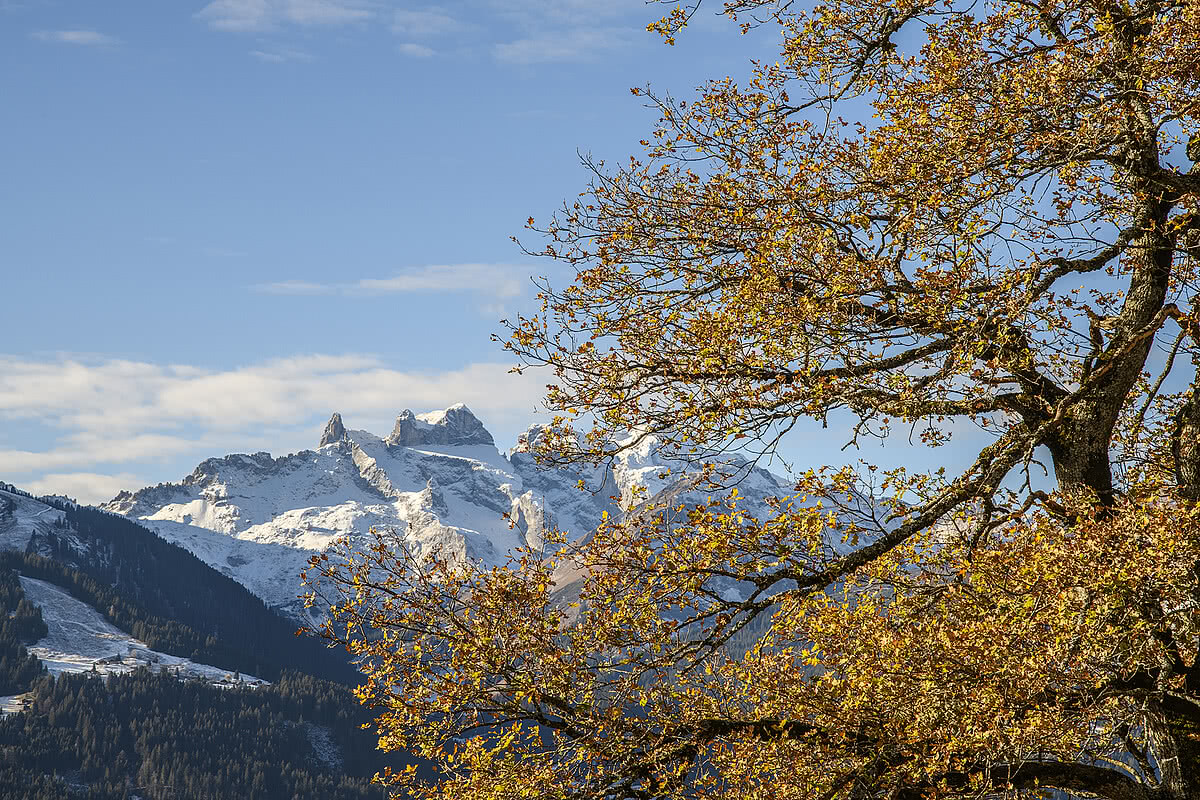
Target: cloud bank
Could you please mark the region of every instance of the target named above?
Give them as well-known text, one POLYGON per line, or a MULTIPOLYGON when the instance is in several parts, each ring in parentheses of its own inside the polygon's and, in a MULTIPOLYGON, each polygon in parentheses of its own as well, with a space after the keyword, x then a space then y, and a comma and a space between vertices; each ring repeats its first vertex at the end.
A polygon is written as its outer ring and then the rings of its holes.
POLYGON ((114 359, 92 360, 66 356, 47 361, 0 355, 0 423, 18 435, 23 424, 36 424, 57 432, 53 442, 45 449, 32 450, 0 444, 0 478, 44 492, 70 493, 86 503, 109 499, 109 489, 181 477, 161 474, 164 463, 263 449, 278 454, 315 446, 319 430, 331 412, 340 410, 349 426, 385 433, 397 413, 407 407, 421 412, 464 401, 492 429, 501 445, 532 421, 543 387, 532 375, 511 375, 507 363, 481 362, 436 373, 394 369, 373 356, 316 354, 273 360, 225 370, 114 359))

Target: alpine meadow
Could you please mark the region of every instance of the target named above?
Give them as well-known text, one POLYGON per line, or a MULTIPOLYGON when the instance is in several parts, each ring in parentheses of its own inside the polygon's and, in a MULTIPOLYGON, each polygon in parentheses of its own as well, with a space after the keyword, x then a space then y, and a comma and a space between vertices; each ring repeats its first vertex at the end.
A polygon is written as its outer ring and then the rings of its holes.
MULTIPOLYGON (((932 800, 936 798, 1084 797, 1111 800, 1200 799, 1200 318, 1200 2, 1193 0, 829 0, 808 8, 789 0, 729 0, 729 24, 774 30, 780 49, 753 63, 748 80, 710 79, 686 102, 645 88, 633 91, 660 116, 638 156, 619 164, 592 162, 593 183, 548 221, 531 223, 521 246, 572 267, 572 283, 540 286, 540 312, 514 318, 502 339, 520 365, 553 375, 545 402, 557 415, 535 444, 546 464, 603 464, 649 440, 700 467, 711 500, 697 507, 656 495, 582 539, 521 550, 503 567, 416 556, 392 533, 312 559, 310 603, 332 606, 322 634, 360 658, 382 746, 432 762, 437 777, 402 769, 383 776, 399 794, 422 798, 932 800), (798 475, 793 490, 752 514, 738 496, 737 479, 790 434, 812 425, 844 426, 849 444, 890 437, 950 449, 974 447, 961 472, 834 464, 798 475)), ((671 45, 709 4, 672 4, 652 28, 671 45)))

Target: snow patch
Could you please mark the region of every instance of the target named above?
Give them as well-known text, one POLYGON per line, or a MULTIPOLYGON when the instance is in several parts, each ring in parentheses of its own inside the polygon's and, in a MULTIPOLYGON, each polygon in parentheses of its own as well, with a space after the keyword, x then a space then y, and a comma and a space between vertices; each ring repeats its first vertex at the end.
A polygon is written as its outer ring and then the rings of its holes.
POLYGON ((24 576, 18 576, 27 600, 40 608, 48 630, 48 635, 27 649, 39 658, 51 674, 94 672, 102 674, 123 674, 145 666, 155 672, 167 671, 183 678, 197 678, 219 686, 259 686, 268 683, 261 679, 159 652, 115 627, 93 608, 54 584, 24 576))
POLYGON ((21 694, 6 696, 0 696, 0 714, 4 714, 19 713, 25 710, 26 704, 31 697, 32 692, 26 692, 21 694))
POLYGON ((84 547, 68 528, 62 527, 65 514, 60 510, 34 499, 0 489, 0 503, 7 501, 12 504, 12 512, 0 518, 0 550, 26 551, 32 541, 45 540, 52 534, 78 550, 84 547))
POLYGON ((343 768, 343 756, 341 750, 333 738, 328 728, 307 721, 302 726, 317 761, 323 766, 334 772, 340 772, 343 768))

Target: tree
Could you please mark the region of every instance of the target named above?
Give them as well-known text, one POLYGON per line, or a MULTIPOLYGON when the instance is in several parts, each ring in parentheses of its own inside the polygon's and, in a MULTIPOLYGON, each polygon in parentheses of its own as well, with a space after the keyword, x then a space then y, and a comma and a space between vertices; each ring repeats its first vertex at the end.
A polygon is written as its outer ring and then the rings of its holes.
MULTIPOLYGON (((942 447, 972 424, 988 438, 961 474, 857 466, 809 472, 765 514, 749 515, 734 490, 704 508, 640 510, 545 559, 525 551, 505 570, 418 559, 385 532, 373 548, 314 564, 335 595, 326 635, 365 659, 362 698, 377 710, 383 748, 408 748, 438 763, 444 780, 432 787, 388 776, 420 797, 702 797, 901 798, 1042 796, 1051 789, 1081 797, 1170 800, 1200 797, 1200 401, 1200 317, 1194 306, 1200 250, 1200 8, 1194 0, 827 0, 806 11, 793 2, 731 0, 724 11, 742 26, 773 25, 781 35, 780 60, 757 63, 749 82, 709 81, 689 103, 638 89, 662 115, 640 158, 616 168, 593 162, 594 182, 541 230, 546 255, 575 266, 578 277, 565 288, 542 286, 542 312, 513 323, 506 344, 522 363, 554 370, 546 404, 559 415, 541 445, 548 462, 601 461, 649 436, 698 464, 716 464, 729 449, 762 456, 804 419, 846 425, 851 443, 896 432, 942 447), (568 568, 583 577, 578 602, 557 601, 554 586, 568 568)), ((697 7, 679 5, 652 26, 673 42, 697 7)))

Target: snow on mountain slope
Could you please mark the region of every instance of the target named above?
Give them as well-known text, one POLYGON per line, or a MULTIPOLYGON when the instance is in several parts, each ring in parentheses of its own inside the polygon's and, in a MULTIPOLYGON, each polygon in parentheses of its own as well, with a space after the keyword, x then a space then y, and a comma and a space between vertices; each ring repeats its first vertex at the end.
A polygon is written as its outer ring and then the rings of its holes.
MULTIPOLYGON (((498 452, 491 435, 465 405, 420 415, 404 410, 387 438, 345 427, 339 414, 332 415, 317 449, 275 458, 266 453, 208 459, 179 484, 165 484, 117 496, 102 508, 135 518, 238 581, 275 608, 301 618, 298 575, 310 557, 343 536, 362 537, 374 526, 403 530, 415 550, 502 564, 514 548, 524 545, 539 547, 545 531, 556 527, 575 539, 592 531, 604 511, 616 515, 635 498, 646 500, 663 491, 679 492, 690 487, 683 465, 661 457, 650 442, 623 457, 611 469, 541 470, 526 446, 541 433, 534 425, 508 455, 498 452)), ((762 470, 752 470, 743 483, 743 495, 752 498, 781 493, 784 483, 762 470)), ((682 494, 678 501, 702 502, 703 495, 682 494)))
POLYGON ((266 682, 252 676, 233 676, 226 670, 152 650, 147 645, 114 627, 98 611, 51 583, 23 576, 19 579, 26 598, 41 609, 48 631, 48 635, 29 647, 29 651, 38 657, 52 674, 93 671, 104 674, 129 672, 143 666, 155 671, 167 670, 185 679, 196 678, 218 685, 234 685, 240 682, 250 685, 261 685, 266 682))
POLYGON ((46 543, 54 538, 61 539, 76 551, 84 552, 87 546, 75 536, 74 532, 63 525, 63 512, 37 500, 18 493, 6 491, 0 483, 0 550, 12 550, 23 551, 31 549, 38 553, 45 549, 46 543))

